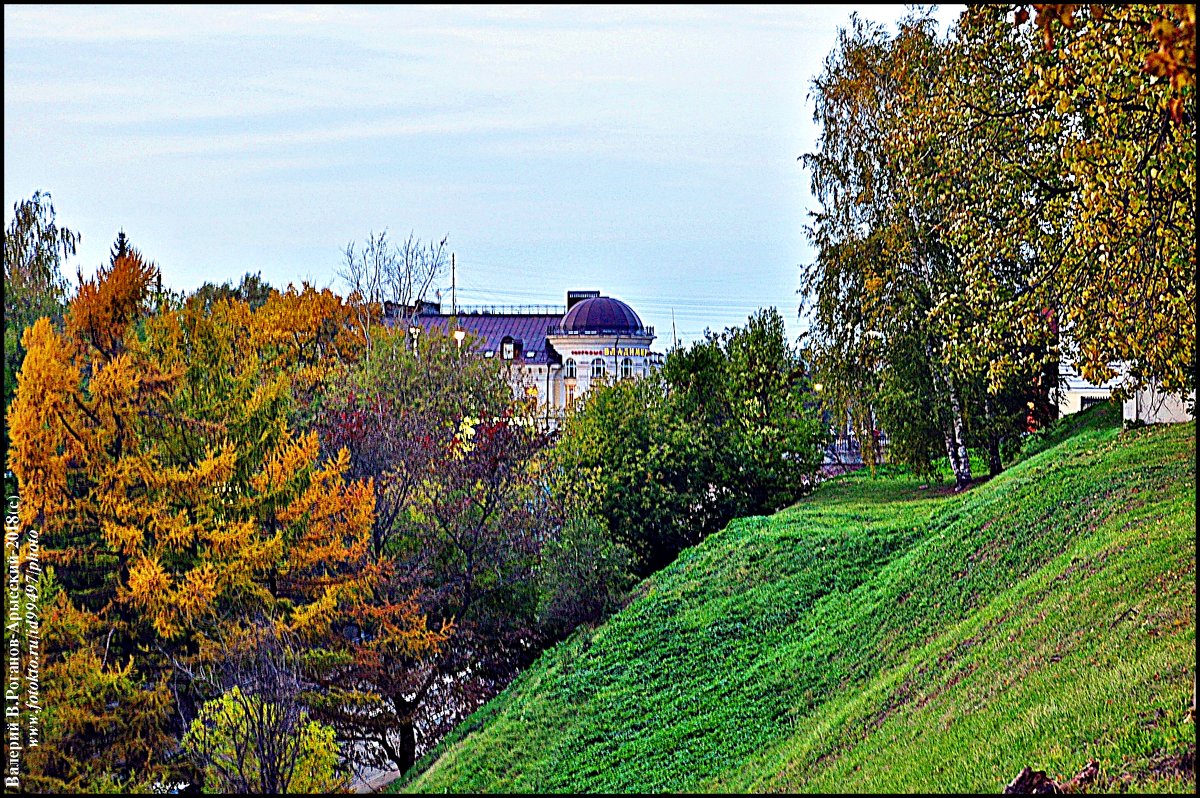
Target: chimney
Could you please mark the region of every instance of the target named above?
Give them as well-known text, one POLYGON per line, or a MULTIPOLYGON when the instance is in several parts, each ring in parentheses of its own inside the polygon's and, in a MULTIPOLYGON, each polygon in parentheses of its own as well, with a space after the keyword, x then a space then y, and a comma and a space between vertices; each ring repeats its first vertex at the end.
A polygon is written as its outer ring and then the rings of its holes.
POLYGON ((576 304, 586 299, 599 297, 601 293, 597 290, 576 290, 567 292, 566 310, 569 311, 576 304))

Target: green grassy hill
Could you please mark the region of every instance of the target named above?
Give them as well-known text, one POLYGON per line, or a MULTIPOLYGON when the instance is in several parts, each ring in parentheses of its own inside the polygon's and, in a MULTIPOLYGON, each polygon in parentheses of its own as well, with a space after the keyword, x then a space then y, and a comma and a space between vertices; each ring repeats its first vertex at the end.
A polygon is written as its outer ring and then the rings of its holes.
POLYGON ((1119 431, 1119 408, 1109 403, 1072 418, 1028 447, 1032 453, 1001 476, 958 496, 902 478, 871 479, 862 473, 825 484, 801 504, 772 516, 738 520, 643 583, 627 608, 596 630, 581 632, 548 652, 499 697, 471 717, 398 786, 414 791, 643 791, 998 792, 1026 765, 1066 779, 1096 758, 1101 770, 1092 790, 1193 792, 1195 731, 1184 710, 1191 704, 1195 669, 1195 424, 1119 431))

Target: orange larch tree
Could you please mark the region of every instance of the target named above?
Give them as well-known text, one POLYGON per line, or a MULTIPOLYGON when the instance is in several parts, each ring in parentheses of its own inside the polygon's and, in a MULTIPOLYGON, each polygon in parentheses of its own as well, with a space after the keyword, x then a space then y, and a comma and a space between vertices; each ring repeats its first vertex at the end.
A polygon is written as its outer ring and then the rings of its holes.
MULTIPOLYGON (((189 680, 192 663, 249 618, 262 618, 313 644, 331 631, 331 619, 369 598, 377 571, 366 566, 374 508, 370 483, 346 480, 347 453, 322 458, 315 431, 301 435, 289 427, 293 375, 354 351, 354 341, 341 336, 341 300, 309 290, 274 295, 257 314, 241 301, 189 302, 176 309, 148 307, 158 269, 131 250, 82 285, 67 311, 66 331, 60 335, 43 319, 25 333, 25 358, 9 420, 13 443, 9 458, 22 492, 21 523, 40 530, 47 581, 45 683, 56 708, 48 714, 30 782, 55 791, 146 787, 169 774, 168 759, 201 701, 212 698, 189 680)), ((420 641, 424 620, 411 605, 399 605, 389 623, 420 641)), ((436 646, 436 636, 414 645, 436 646)))

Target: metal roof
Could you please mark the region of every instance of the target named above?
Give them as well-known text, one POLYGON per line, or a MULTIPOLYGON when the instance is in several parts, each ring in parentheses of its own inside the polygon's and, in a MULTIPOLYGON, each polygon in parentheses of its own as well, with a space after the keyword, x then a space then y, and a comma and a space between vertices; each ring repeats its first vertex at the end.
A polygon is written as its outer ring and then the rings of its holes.
MULTIPOLYGON (((653 328, 644 326, 635 312, 625 303, 613 298, 598 296, 599 291, 573 291, 568 294, 568 308, 565 313, 558 308, 546 306, 521 308, 487 307, 469 310, 460 308, 457 315, 440 312, 440 304, 418 303, 413 321, 424 330, 436 329, 448 335, 456 328, 451 323, 455 318, 457 327, 470 334, 466 345, 486 356, 502 357, 501 347, 506 339, 514 341, 514 360, 529 365, 561 364, 562 358, 549 344, 547 335, 616 334, 654 337, 653 328)), ((398 323, 401 317, 398 313, 389 313, 383 321, 390 326, 398 323)))
POLYGON ((415 322, 425 330, 436 329, 447 335, 452 331, 450 321, 457 317, 457 327, 468 332, 468 338, 464 345, 469 345, 476 351, 482 352, 493 351, 496 357, 501 357, 501 345, 505 338, 513 339, 515 345, 514 360, 533 365, 545 365, 551 363, 562 363, 559 355, 549 346, 546 335, 548 329, 562 320, 562 316, 557 314, 510 314, 466 313, 456 317, 444 314, 423 314, 415 317, 415 322))
POLYGON ((555 331, 559 334, 602 333, 611 333, 629 335, 643 335, 648 333, 637 315, 626 303, 611 297, 599 296, 585 299, 573 305, 561 321, 561 327, 555 331))

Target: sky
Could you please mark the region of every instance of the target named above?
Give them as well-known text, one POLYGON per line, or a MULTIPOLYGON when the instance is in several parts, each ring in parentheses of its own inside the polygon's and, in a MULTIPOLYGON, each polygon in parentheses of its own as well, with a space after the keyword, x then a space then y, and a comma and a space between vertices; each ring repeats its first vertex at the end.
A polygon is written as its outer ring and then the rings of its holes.
MULTIPOLYGON (((796 338, 800 266, 815 258, 803 229, 813 202, 800 156, 817 148, 819 130, 812 120, 811 83, 853 12, 890 27, 906 13, 904 5, 671 6, 117 7, 4 5, 4 193, 6 226, 15 203, 39 190, 51 194, 59 223, 81 234, 80 248, 65 270, 89 276, 105 261, 119 229, 162 270, 164 286, 186 291, 258 272, 275 288, 305 281, 346 293, 337 275, 346 245, 386 229, 390 238, 442 239, 456 256, 458 305, 564 303, 568 289, 593 289, 627 302, 658 334, 655 349, 670 348, 672 328, 681 344, 745 321, 758 308, 776 306, 796 338)), ((945 27, 961 6, 942 6, 935 14, 945 27)))

